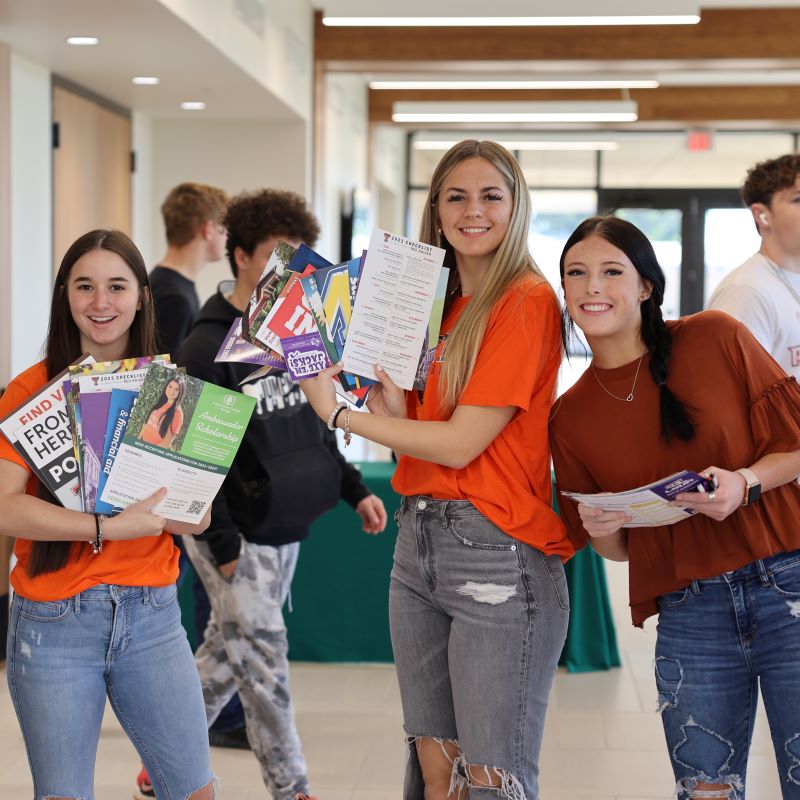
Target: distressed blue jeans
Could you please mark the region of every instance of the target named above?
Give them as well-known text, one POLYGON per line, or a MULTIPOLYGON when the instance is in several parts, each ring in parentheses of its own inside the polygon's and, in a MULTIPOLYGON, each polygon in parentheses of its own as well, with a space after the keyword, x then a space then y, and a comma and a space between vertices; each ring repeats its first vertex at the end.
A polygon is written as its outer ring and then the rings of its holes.
POLYGON ((183 800, 212 781, 203 697, 191 650, 181 622, 175 585, 160 588, 98 585, 67 599, 42 603, 15 595, 10 614, 7 676, 10 692, 24 738, 33 779, 35 800, 52 796, 92 800, 95 761, 106 697, 146 767, 158 800, 183 800))
POLYGON ((746 770, 759 689, 763 697, 776 756, 784 800, 800 800, 800 550, 761 560, 710 579, 695 581, 688 587, 661 597, 655 665, 660 710, 680 800, 713 796, 741 800, 745 796, 746 770), (710 794, 696 788, 698 783, 724 785, 728 794, 710 794))
POLYGON ((505 534, 485 517, 469 501, 405 497, 397 516, 399 528, 390 587, 390 627, 409 749, 404 795, 407 800, 423 800, 424 786, 414 743, 421 736, 457 744, 459 755, 454 759, 451 786, 455 789, 466 788, 469 800, 538 800, 538 760, 547 703, 558 660, 566 635, 569 603, 564 569, 559 556, 549 556, 505 534))

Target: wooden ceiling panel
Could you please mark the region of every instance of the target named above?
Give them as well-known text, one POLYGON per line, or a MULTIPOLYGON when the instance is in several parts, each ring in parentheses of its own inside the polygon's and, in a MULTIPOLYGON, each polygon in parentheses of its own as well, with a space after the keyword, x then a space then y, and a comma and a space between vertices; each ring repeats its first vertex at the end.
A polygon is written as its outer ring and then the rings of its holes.
POLYGON ((351 28, 322 26, 322 14, 317 12, 315 19, 315 58, 321 62, 377 65, 382 62, 449 61, 490 61, 597 60, 602 61, 664 59, 690 60, 705 59, 796 59, 800 54, 800 9, 796 8, 704 9, 698 25, 593 27, 425 28, 351 28))
MULTIPOLYGON (((800 87, 772 86, 716 87, 666 87, 644 90, 629 90, 629 98, 638 104, 639 122, 706 122, 747 120, 751 119, 800 125, 800 87)), ((623 95, 618 90, 536 91, 414 91, 370 90, 369 95, 369 118, 372 123, 390 123, 393 102, 445 101, 552 101, 621 100, 623 95)))

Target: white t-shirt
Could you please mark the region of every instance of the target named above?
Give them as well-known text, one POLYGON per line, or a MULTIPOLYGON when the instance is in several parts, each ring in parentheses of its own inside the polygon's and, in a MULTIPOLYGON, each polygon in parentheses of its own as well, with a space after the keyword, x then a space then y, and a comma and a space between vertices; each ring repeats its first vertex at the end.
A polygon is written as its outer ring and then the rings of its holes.
MULTIPOLYGON (((746 324, 761 344, 783 368, 787 373, 800 379, 800 303, 763 255, 756 253, 722 280, 711 296, 708 307, 726 312, 746 324)), ((782 269, 781 274, 800 298, 800 274, 782 269)))

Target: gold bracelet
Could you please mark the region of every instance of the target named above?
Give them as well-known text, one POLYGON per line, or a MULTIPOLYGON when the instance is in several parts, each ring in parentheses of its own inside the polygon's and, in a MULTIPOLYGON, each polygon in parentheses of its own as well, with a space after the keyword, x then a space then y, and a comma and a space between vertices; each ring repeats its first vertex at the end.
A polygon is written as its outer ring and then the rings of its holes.
POLYGON ((103 547, 103 521, 107 518, 101 514, 95 514, 96 535, 94 539, 90 541, 93 554, 101 554, 103 547))

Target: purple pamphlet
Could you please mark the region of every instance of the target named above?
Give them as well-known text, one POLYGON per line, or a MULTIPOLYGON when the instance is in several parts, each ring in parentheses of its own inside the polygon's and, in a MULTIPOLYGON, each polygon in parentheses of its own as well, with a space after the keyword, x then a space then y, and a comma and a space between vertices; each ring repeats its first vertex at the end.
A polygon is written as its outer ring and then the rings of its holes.
POLYGON ((282 338, 281 342, 286 362, 287 371, 293 380, 298 381, 315 376, 322 370, 331 365, 321 337, 317 332, 282 338))
POLYGON ((684 470, 646 487, 654 493, 668 501, 672 501, 679 493, 694 491, 704 492, 713 490, 713 486, 709 486, 709 479, 695 472, 684 470))
POLYGON ((214 360, 216 362, 233 362, 246 363, 282 369, 284 368, 283 360, 271 351, 265 350, 250 343, 242 338, 242 317, 237 317, 226 335, 214 360))

